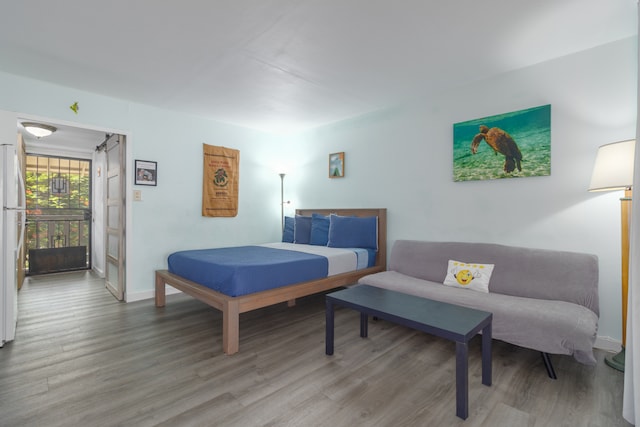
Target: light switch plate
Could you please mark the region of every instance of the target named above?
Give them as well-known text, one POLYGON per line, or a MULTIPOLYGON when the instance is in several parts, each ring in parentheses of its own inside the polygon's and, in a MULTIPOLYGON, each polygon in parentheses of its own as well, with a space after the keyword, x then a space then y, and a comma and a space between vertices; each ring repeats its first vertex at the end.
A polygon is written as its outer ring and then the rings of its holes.
POLYGON ((141 190, 134 190, 133 194, 134 196, 134 201, 142 201, 142 199, 141 190))

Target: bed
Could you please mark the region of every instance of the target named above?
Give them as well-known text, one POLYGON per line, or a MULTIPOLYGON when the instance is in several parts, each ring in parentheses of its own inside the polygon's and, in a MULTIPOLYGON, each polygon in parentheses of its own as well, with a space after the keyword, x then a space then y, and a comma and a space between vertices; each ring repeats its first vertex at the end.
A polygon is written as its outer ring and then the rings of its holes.
POLYGON ((354 271, 342 272, 321 278, 306 280, 296 283, 265 290, 232 296, 216 290, 169 271, 169 269, 157 270, 155 276, 155 307, 164 307, 166 303, 166 285, 169 285, 221 311, 223 319, 222 346, 224 353, 230 355, 239 351, 239 314, 280 303, 286 302, 291 306, 295 304, 295 299, 340 287, 355 284, 362 276, 386 270, 386 209, 371 209, 296 209, 296 215, 305 217, 337 215, 341 217, 357 217, 366 218, 377 217, 376 251, 374 253, 374 259, 367 266, 354 271))

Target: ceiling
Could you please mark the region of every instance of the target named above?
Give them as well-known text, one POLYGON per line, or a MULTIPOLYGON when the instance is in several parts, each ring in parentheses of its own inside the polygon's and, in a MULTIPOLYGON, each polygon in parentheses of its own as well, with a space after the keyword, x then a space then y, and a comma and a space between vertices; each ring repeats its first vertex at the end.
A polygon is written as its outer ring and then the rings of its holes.
POLYGON ((268 132, 292 132, 330 123, 406 102, 412 99, 636 35, 637 31, 637 0, 458 0, 454 1, 418 0, 114 0, 106 1, 66 0, 22 0, 3 2, 0 18, 0 70, 99 94, 178 111, 268 132))
POLYGON ((69 125, 63 125, 40 120, 18 118, 17 130, 23 135, 27 153, 34 153, 51 155, 55 154, 64 157, 74 157, 91 158, 91 157, 97 146, 101 145, 106 139, 108 134, 104 132, 91 129, 81 128, 69 125), (22 123, 26 122, 35 122, 52 125, 57 129, 52 135, 41 138, 37 138, 26 131, 22 123))

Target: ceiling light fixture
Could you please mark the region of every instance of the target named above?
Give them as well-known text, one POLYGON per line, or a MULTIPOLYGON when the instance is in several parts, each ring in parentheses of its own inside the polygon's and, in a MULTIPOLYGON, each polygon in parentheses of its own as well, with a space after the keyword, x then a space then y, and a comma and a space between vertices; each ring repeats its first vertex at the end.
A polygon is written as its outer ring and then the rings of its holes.
POLYGON ((49 125, 31 122, 23 122, 22 124, 27 132, 28 132, 37 138, 45 137, 50 135, 58 129, 53 126, 49 125))

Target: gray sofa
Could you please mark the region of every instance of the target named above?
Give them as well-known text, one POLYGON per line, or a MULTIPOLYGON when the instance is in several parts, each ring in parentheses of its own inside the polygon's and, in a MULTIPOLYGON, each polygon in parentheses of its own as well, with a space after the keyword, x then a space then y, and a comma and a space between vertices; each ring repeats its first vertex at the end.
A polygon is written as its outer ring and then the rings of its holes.
POLYGON ((397 240, 391 250, 388 270, 362 277, 358 283, 371 285, 431 299, 475 308, 493 313, 493 338, 541 352, 550 378, 556 376, 548 354, 572 355, 579 362, 591 365, 597 363, 592 350, 596 336, 599 312, 598 299, 598 258, 594 255, 571 252, 537 249, 480 243, 440 242, 397 240), (449 260, 495 265, 490 278, 488 293, 442 285, 447 273, 449 260))

